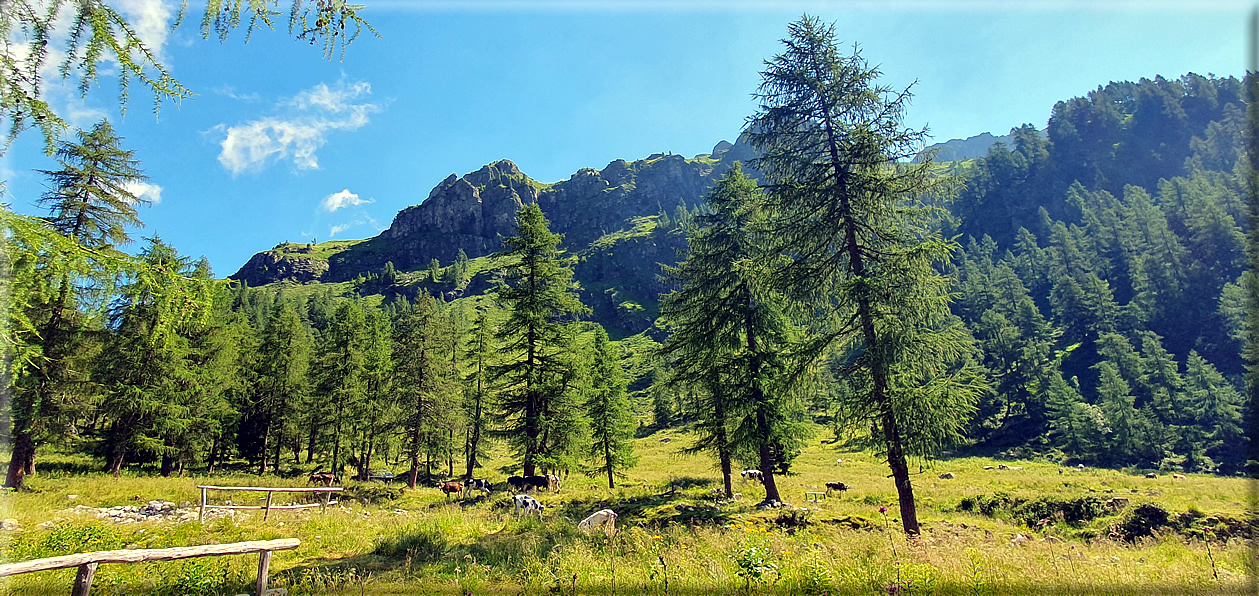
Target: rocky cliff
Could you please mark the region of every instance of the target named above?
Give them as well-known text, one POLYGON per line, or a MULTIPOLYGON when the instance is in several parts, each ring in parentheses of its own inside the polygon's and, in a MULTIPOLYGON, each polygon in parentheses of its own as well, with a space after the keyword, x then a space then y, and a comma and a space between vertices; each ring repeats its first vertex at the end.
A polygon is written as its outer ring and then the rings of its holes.
POLYGON ((443 265, 451 264, 461 250, 471 259, 490 254, 500 249, 501 238, 514 233, 515 212, 525 204, 537 203, 551 222, 551 231, 564 235, 564 248, 583 257, 575 275, 584 288, 583 297, 595 311, 595 318, 625 330, 646 328, 654 320, 657 295, 666 289, 657 279, 660 262, 674 263, 686 240, 678 233, 668 234, 660 230, 643 232, 643 218, 663 214, 672 215, 680 204, 692 208, 699 204, 713 182, 727 171, 733 162, 754 157, 748 145, 723 141, 710 153, 688 159, 676 154, 656 154, 637 161, 614 160, 601 170, 583 168, 567 179, 549 185, 526 176, 512 161, 501 160, 460 177, 453 174, 435 186, 421 203, 399 211, 386 231, 373 238, 361 241, 321 244, 303 251, 304 245, 283 245, 256 255, 231 278, 257 286, 275 282, 339 282, 380 270, 389 261, 400 271, 422 270, 435 258, 443 265))

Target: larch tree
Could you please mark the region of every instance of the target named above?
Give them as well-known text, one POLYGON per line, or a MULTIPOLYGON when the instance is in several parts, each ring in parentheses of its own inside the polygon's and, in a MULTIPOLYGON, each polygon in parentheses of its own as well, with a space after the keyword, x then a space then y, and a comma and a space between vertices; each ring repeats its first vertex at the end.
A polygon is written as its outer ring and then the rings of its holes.
POLYGON ((405 428, 407 449, 410 456, 410 469, 407 480, 409 488, 415 488, 418 481, 421 455, 429 452, 428 447, 440 425, 440 417, 451 414, 454 391, 456 392, 455 377, 447 351, 449 342, 446 337, 450 332, 448 321, 439 311, 436 301, 429 294, 422 294, 416 302, 403 310, 393 327, 394 339, 395 385, 398 389, 399 405, 405 428))
POLYGON ((296 412, 310 387, 308 379, 312 355, 312 343, 309 332, 292 304, 284 303, 272 313, 263 331, 261 344, 258 349, 258 373, 255 391, 256 415, 262 418, 260 457, 260 473, 266 473, 268 456, 271 456, 274 468, 278 473, 281 449, 287 428, 295 432, 296 412))
POLYGON ((977 366, 966 362, 972 344, 966 329, 948 313, 948 280, 933 268, 949 260, 956 246, 931 231, 932 208, 922 200, 940 187, 930 160, 910 165, 927 134, 901 124, 911 93, 875 83, 880 74, 854 49, 850 56, 840 52, 833 27, 808 16, 790 25, 784 51, 767 62, 757 96, 761 105, 749 125, 749 140, 762 156, 752 163, 765 174, 766 236, 790 261, 776 272, 777 285, 796 299, 810 301, 818 308, 816 319, 832 321, 830 328, 815 330, 813 346, 837 346, 852 359, 846 371, 855 390, 845 400, 846 417, 856 431, 869 431, 884 448, 898 493, 903 528, 908 535, 920 533, 907 459, 912 454, 928 455, 942 443, 958 439, 979 393, 987 389, 977 366))
POLYGON ((362 306, 356 301, 344 301, 337 309, 330 327, 322 342, 319 366, 320 391, 332 404, 332 449, 331 472, 339 476, 345 460, 341 458, 347 412, 355 411, 366 398, 367 390, 367 353, 370 340, 367 315, 362 306))
POLYGON ((503 284, 495 290, 496 301, 509 313, 496 334, 501 362, 493 368, 496 384, 500 385, 499 412, 503 422, 495 433, 512 442, 522 457, 523 475, 533 475, 549 446, 566 445, 565 436, 575 428, 562 422, 572 421, 570 410, 579 406, 571 400, 572 354, 575 331, 573 322, 565 319, 589 310, 578 300, 572 280, 572 260, 558 247, 563 237, 549 232, 549 222, 535 203, 518 210, 516 233, 504 239, 505 248, 496 256, 507 261, 503 284))
POLYGON ((496 348, 494 337, 495 329, 490 309, 486 308, 479 311, 471 329, 464 357, 469 372, 464 376, 465 390, 465 415, 468 421, 465 446, 466 480, 473 478, 475 468, 479 467, 484 448, 483 440, 487 425, 487 416, 492 397, 492 386, 490 373, 496 348))
POLYGON ((696 216, 696 226, 688 237, 686 259, 675 267, 665 267, 665 277, 682 288, 662 297, 661 312, 672 331, 661 352, 674 359, 673 379, 688 382, 705 379, 709 397, 699 403, 703 406, 700 445, 711 446, 719 456, 728 490, 730 456, 745 452, 762 473, 767 502, 781 501, 774 474, 785 469, 794 453, 800 436, 798 425, 794 423, 788 358, 795 329, 786 313, 786 297, 768 285, 769 265, 780 260, 767 250, 757 228, 761 225, 761 192, 737 163, 714 187, 705 200, 713 212, 696 216))
POLYGON ((72 367, 84 339, 80 303, 87 293, 108 291, 118 270, 100 264, 100 257, 120 256, 117 247, 131 243, 128 227, 140 227, 137 208, 148 203, 128 190, 132 183, 146 180, 132 151, 121 148, 122 141, 107 121, 98 122, 90 131, 80 131, 76 142, 58 143, 56 158, 61 167, 53 171, 40 171, 49 178, 50 188, 38 201, 50 211, 42 225, 75 248, 98 257, 76 260, 85 267, 75 270, 48 263, 38 266, 45 277, 44 288, 29 306, 35 308, 29 323, 36 326, 39 357, 32 359, 28 377, 15 384, 12 405, 12 438, 11 459, 5 486, 22 489, 24 475, 33 469, 36 436, 59 418, 57 411, 65 408, 79 391, 72 388, 82 383, 85 363, 72 367))
POLYGON ((628 385, 621 362, 619 351, 610 341, 603 327, 596 325, 594 333, 593 356, 594 361, 591 372, 591 385, 586 405, 587 414, 590 420, 591 439, 588 455, 591 466, 588 472, 592 475, 606 475, 610 489, 615 488, 615 476, 625 477, 624 471, 636 465, 638 458, 634 455, 632 442, 636 421, 626 390, 628 385))

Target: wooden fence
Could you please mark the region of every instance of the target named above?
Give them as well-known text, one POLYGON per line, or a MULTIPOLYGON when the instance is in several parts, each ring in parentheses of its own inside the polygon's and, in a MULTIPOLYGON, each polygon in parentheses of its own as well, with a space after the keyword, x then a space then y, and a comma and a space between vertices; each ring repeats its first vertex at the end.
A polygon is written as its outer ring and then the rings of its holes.
POLYGON ((201 489, 199 519, 203 523, 206 509, 259 509, 264 510, 264 521, 268 520, 270 509, 298 509, 316 507, 321 507, 321 512, 326 512, 326 508, 338 502, 331 500, 332 493, 344 490, 340 487, 240 487, 216 486, 197 486, 201 489), (248 491, 267 492, 266 502, 265 506, 227 505, 208 505, 207 500, 207 494, 209 490, 232 491, 248 491), (326 493, 321 503, 296 504, 288 505, 272 505, 273 494, 277 492, 298 493, 326 493))
POLYGON ((291 538, 263 541, 253 541, 227 544, 157 549, 138 549, 90 552, 0 565, 0 577, 77 567, 78 574, 71 592, 71 596, 88 596, 97 566, 103 563, 132 563, 174 560, 197 557, 260 553, 259 569, 255 587, 257 596, 264 596, 267 592, 267 580, 272 551, 297 549, 301 540, 291 538))

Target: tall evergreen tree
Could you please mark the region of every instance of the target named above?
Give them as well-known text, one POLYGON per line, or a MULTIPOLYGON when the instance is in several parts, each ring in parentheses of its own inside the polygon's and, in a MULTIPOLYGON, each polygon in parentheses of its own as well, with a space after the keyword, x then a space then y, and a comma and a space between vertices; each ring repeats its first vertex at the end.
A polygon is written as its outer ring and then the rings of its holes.
POLYGON ((266 473, 268 455, 274 454, 272 460, 277 471, 279 467, 280 451, 287 432, 297 432, 294 411, 299 408, 309 388, 308 373, 311 365, 312 347, 308 330, 292 305, 285 303, 273 312, 264 329, 258 351, 258 372, 255 394, 255 413, 261 425, 259 452, 260 473, 266 473))
POLYGON ((534 475, 545 448, 543 440, 551 424, 569 418, 559 405, 576 406, 563 399, 566 379, 571 371, 571 352, 575 329, 565 318, 589 310, 577 299, 572 282, 572 262, 559 247, 562 237, 549 231, 549 222, 536 204, 528 204, 518 212, 516 234, 504 239, 505 249, 496 256, 508 261, 503 285, 495 290, 496 301, 509 313, 496 335, 502 363, 493 368, 496 380, 501 388, 499 407, 503 423, 496 433, 513 443, 522 455, 523 475, 534 475))
POLYGON ((442 417, 456 415, 452 403, 455 391, 453 370, 447 352, 449 328, 448 322, 438 310, 437 302, 429 294, 422 294, 416 303, 404 310, 394 326, 394 361, 396 365, 395 384, 398 388, 400 408, 406 434, 406 446, 411 459, 407 485, 413 489, 417 485, 422 455, 431 454, 430 447, 437 435, 445 435, 441 430, 442 417))
MULTIPOLYGON (((33 309, 27 322, 37 326, 38 356, 32 359, 28 377, 15 383, 12 394, 10 463, 4 486, 22 489, 26 473, 33 473, 37 436, 56 427, 64 412, 71 409, 76 395, 82 395, 88 365, 84 360, 84 318, 79 312, 80 300, 86 292, 108 290, 117 271, 103 270, 91 261, 80 261, 80 269, 40 266, 45 274, 55 272, 57 278, 43 281, 43 297, 24 305, 33 309)), ((145 179, 133 152, 122 148, 122 139, 104 119, 88 131, 79 131, 76 142, 64 141, 58 144, 55 155, 60 169, 40 172, 49 178, 50 189, 38 202, 49 210, 47 226, 70 243, 93 254, 118 255, 117 247, 131 243, 128 227, 141 227, 137 207, 148 203, 130 191, 131 184, 145 179)))
POLYGON ((929 232, 931 210, 922 208, 919 201, 938 186, 930 161, 909 165, 926 133, 901 126, 910 91, 896 91, 874 82, 880 74, 855 51, 850 57, 840 54, 833 28, 807 16, 790 25, 784 52, 768 61, 757 96, 762 105, 750 124, 750 141, 762 154, 753 164, 767 175, 768 234, 792 261, 778 273, 779 285, 795 296, 809 299, 838 322, 814 343, 828 346, 833 338, 852 345, 861 394, 848 401, 856 428, 876 428, 896 483, 904 531, 916 535, 919 530, 906 453, 919 452, 957 438, 984 384, 974 366, 960 366, 970 349, 967 331, 948 317, 948 281, 932 268, 938 263, 947 262, 956 246, 929 232))
POLYGON ((484 452, 483 440, 486 433, 488 408, 492 402, 492 386, 490 373, 496 348, 494 340, 494 327, 491 312, 488 308, 479 311, 472 327, 464 358, 468 365, 468 374, 464 377, 465 389, 465 415, 468 421, 465 449, 465 457, 466 467, 465 480, 473 478, 474 471, 480 464, 480 458, 484 452))
POLYGON ((745 452, 762 473, 767 501, 781 501, 774 473, 785 470, 795 453, 800 436, 793 413, 788 360, 794 328, 786 314, 785 297, 767 285, 767 265, 775 260, 759 241, 756 228, 760 221, 759 189, 736 163, 705 198, 712 213, 699 215, 689 237, 687 259, 675 267, 665 267, 666 277, 682 289, 662 297, 661 313, 673 330, 662 351, 673 359, 674 385, 687 385, 698 379, 709 379, 707 398, 702 400, 700 445, 711 446, 722 460, 723 478, 729 480, 729 455, 745 452))
POLYGON ((626 392, 627 385, 618 349, 611 344, 604 328, 596 325, 594 333, 593 356, 594 360, 591 372, 591 386, 586 408, 590 422, 592 440, 589 446, 588 457, 592 463, 590 475, 606 474, 610 489, 615 487, 615 476, 624 476, 624 470, 634 466, 638 458, 634 455, 632 442, 635 426, 633 411, 626 392))

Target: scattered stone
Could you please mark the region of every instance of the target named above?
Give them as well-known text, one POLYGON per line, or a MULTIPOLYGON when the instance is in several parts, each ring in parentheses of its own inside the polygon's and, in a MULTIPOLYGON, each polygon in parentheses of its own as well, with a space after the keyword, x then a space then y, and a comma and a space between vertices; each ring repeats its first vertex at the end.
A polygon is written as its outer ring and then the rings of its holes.
POLYGON ((51 520, 40 523, 36 527, 45 528, 52 528, 56 526, 55 522, 51 520))
MULTIPOLYGON (((989 530, 985 530, 985 539, 990 541, 994 539, 994 537, 993 533, 989 530)), ((965 530, 965 524, 961 524, 961 525, 965 530)))
POLYGON ((1015 536, 1011 543, 1014 546, 1019 546, 1029 541, 1029 539, 1024 536, 1020 533, 1015 536))
MULTIPOLYGON (((154 521, 162 523, 180 523, 193 521, 199 518, 198 507, 180 507, 169 501, 153 500, 142 507, 132 506, 120 506, 96 508, 82 505, 78 505, 67 512, 82 515, 92 514, 96 519, 109 520, 115 523, 131 523, 147 521, 154 521)), ((237 518, 236 510, 217 509, 211 506, 206 509, 205 518, 208 520, 222 518, 237 518)))
POLYGON ((947 472, 942 474, 941 474, 937 477, 940 479, 955 479, 956 476, 951 472, 947 472))
POLYGON ((1121 509, 1125 507, 1129 504, 1129 499, 1125 497, 1115 497, 1106 501, 1106 505, 1114 509, 1121 509))
POLYGON ((394 514, 399 515, 405 516, 408 515, 408 511, 398 508, 396 508, 392 510, 394 514))
POLYGON ((68 495, 67 496, 67 500, 75 500, 77 499, 79 495, 75 494, 70 494, 68 495))
POLYGON ((0 530, 7 531, 15 531, 20 529, 20 525, 16 519, 8 518, 0 520, 0 530))
POLYGON ((1110 562, 1114 563, 1118 563, 1120 561, 1119 557, 1115 556, 1111 556, 1113 557, 1110 557, 1110 562))
POLYGON ((667 437, 660 439, 660 441, 658 442, 665 443, 669 443, 673 440, 671 438, 667 437))

